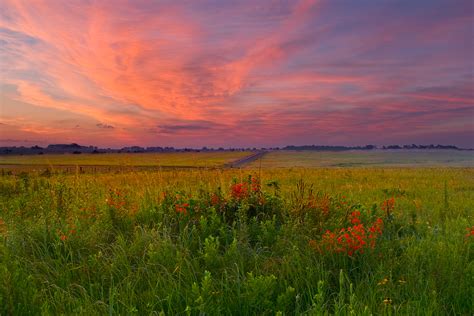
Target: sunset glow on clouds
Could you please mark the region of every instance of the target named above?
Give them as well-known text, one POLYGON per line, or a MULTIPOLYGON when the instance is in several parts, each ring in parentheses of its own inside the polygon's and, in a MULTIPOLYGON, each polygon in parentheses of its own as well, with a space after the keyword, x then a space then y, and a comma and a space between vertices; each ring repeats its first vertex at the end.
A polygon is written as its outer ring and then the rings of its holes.
POLYGON ((2 0, 0 4, 0 145, 26 145, 73 142, 104 147, 118 147, 127 145, 192 147, 209 146, 278 146, 290 144, 320 144, 349 145, 407 143, 437 143, 473 147, 474 120, 473 41, 473 9, 471 1, 150 1, 24 1, 2 0))

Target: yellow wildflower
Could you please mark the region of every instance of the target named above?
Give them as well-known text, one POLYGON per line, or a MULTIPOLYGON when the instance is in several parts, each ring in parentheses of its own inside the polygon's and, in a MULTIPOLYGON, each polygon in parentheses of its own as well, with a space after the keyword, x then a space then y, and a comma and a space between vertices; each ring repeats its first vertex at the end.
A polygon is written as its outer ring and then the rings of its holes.
POLYGON ((377 283, 377 285, 380 285, 378 286, 383 285, 384 285, 388 283, 389 282, 388 278, 384 278, 383 280, 377 283))

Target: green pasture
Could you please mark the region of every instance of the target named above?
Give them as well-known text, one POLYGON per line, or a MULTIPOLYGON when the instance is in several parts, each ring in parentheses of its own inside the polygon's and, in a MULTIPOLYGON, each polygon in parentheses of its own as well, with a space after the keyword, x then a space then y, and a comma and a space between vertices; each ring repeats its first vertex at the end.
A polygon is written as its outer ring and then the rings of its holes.
POLYGON ((319 151, 272 151, 267 154, 259 161, 253 162, 250 167, 276 168, 285 167, 305 167, 309 168, 316 167, 474 167, 474 151, 439 150, 427 151, 405 151, 401 150, 385 151, 377 150, 379 151, 343 151, 339 152, 319 151))
POLYGON ((300 168, 215 169, 165 170, 160 171, 92 174, 34 173, 4 174, 0 179, 0 315, 105 315, 437 315, 471 315, 473 310, 474 259, 472 230, 474 225, 474 168, 300 168), (362 225, 367 232, 376 220, 383 220, 383 230, 373 248, 364 245, 363 252, 351 254, 320 247, 328 230, 340 234, 341 228, 352 228, 351 215, 356 211, 360 212, 362 225), (386 207, 393 198, 393 208, 386 207))

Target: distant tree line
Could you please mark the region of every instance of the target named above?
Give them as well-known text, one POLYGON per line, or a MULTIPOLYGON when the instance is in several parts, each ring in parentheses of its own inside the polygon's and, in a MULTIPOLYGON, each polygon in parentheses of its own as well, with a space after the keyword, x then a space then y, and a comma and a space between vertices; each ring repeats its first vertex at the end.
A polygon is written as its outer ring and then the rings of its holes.
POLYGON ((324 151, 337 151, 358 150, 371 150, 376 149, 378 148, 374 145, 358 146, 338 146, 316 145, 309 145, 297 146, 291 145, 283 148, 281 149, 286 150, 303 150, 324 151))
POLYGON ((456 146, 452 145, 436 145, 432 144, 428 145, 420 145, 412 144, 410 145, 393 145, 383 146, 379 147, 375 145, 355 146, 337 146, 315 145, 310 145, 296 146, 292 145, 281 148, 284 150, 304 150, 327 151, 336 151, 359 150, 373 150, 377 149, 384 150, 399 150, 403 149, 408 150, 420 149, 424 150, 428 149, 429 150, 473 150, 469 149, 460 148, 456 146))
POLYGON ((82 146, 73 142, 72 144, 51 144, 46 147, 35 146, 29 147, 20 146, 4 147, 0 147, 0 155, 31 155, 51 153, 56 154, 63 154, 67 153, 72 154, 90 153, 94 154, 107 153, 138 153, 181 152, 202 152, 225 151, 265 151, 288 150, 295 150, 300 151, 304 150, 317 151, 336 151, 359 150, 450 150, 474 150, 461 148, 453 145, 418 145, 414 144, 408 145, 391 145, 379 147, 375 145, 355 146, 339 146, 317 145, 289 145, 281 148, 279 147, 259 148, 255 147, 237 148, 213 148, 203 147, 199 149, 193 148, 155 147, 146 147, 136 146, 124 147, 119 149, 105 148, 99 148, 95 146, 82 146))

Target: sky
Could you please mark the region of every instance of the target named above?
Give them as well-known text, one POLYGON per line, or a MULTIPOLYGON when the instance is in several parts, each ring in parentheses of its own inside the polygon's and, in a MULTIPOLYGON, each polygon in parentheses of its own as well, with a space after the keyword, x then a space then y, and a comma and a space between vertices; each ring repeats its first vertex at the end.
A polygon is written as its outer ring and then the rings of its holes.
POLYGON ((262 147, 311 144, 327 145, 404 144, 452 144, 463 147, 474 147, 474 83, 473 76, 474 8, 471 0, 436 0, 230 1, 172 1, 116 0, 112 1, 0 0, 0 146, 28 146, 72 142, 103 147, 141 146, 210 147, 262 147))

